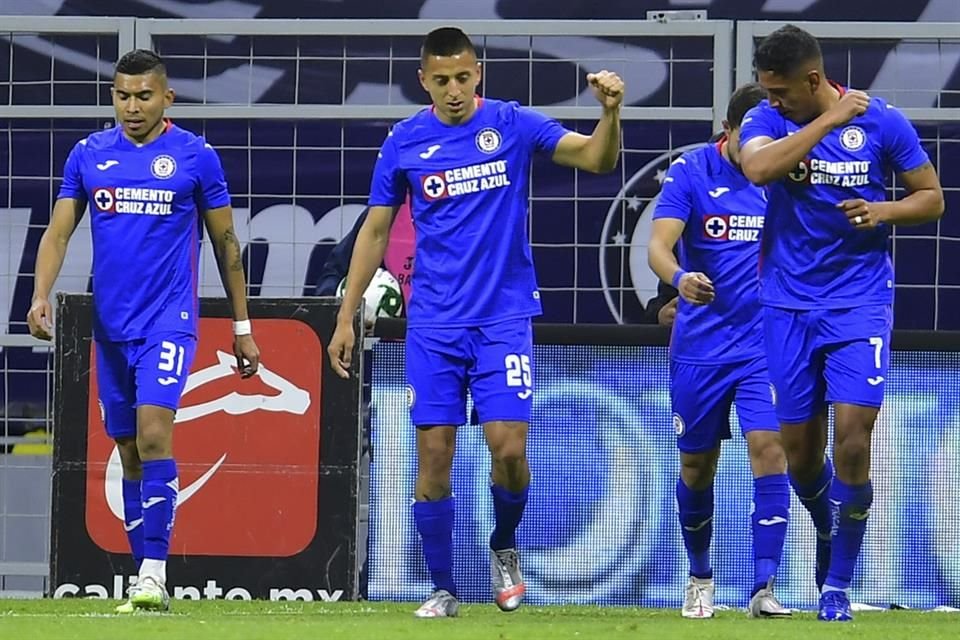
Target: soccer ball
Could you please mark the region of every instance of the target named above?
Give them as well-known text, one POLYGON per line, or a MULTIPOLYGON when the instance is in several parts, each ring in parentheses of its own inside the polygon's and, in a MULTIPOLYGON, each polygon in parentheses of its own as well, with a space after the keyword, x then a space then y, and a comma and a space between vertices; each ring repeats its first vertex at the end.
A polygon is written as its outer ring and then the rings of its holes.
MULTIPOLYGON (((400 317, 403 310, 403 299, 399 283, 391 273, 385 269, 378 268, 363 295, 364 301, 364 322, 369 325, 374 323, 377 317, 400 317)), ((346 289, 346 278, 343 278, 337 288, 337 296, 342 298, 346 289)))

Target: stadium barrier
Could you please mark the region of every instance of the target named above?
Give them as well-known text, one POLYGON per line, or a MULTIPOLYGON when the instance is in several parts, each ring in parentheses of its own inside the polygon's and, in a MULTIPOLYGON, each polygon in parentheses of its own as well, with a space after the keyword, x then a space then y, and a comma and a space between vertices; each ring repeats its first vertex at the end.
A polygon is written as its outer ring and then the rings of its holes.
MULTIPOLYGON (((585 603, 679 607, 687 577, 687 562, 676 517, 674 490, 679 467, 669 393, 668 331, 660 327, 535 325, 533 410, 528 453, 533 477, 527 510, 517 535, 531 604, 585 603)), ((923 608, 960 604, 960 560, 955 552, 960 480, 960 332, 894 332, 886 400, 875 429, 872 468, 875 498, 852 592, 855 601, 885 607, 896 605, 923 608)), ((430 589, 409 502, 416 473, 415 450, 407 404, 402 321, 379 321, 380 340, 372 349, 372 403, 370 493, 369 598, 415 601, 430 589)), ((713 558, 718 604, 745 607, 753 585, 750 522, 753 489, 746 448, 734 410, 730 417, 733 438, 724 444, 716 481, 713 558)), ((494 522, 489 487, 489 456, 481 429, 467 426, 459 431, 452 486, 457 501, 454 558, 460 596, 469 601, 489 601, 488 537, 494 522)), ((818 601, 813 577, 815 535, 805 508, 791 495, 791 523, 777 585, 778 596, 791 607, 810 608, 818 601)))
MULTIPOLYGON (((339 379, 328 366, 325 345, 335 325, 337 302, 330 299, 256 299, 249 301, 262 361, 259 375, 245 381, 236 374, 230 306, 224 299, 201 300, 200 340, 176 420, 175 448, 180 476, 178 514, 169 563, 171 596, 185 598, 337 600, 356 598, 359 500, 359 458, 360 379, 339 379)), ((113 442, 106 436, 97 393, 91 327, 92 298, 87 295, 58 295, 51 546, 51 596, 122 597, 134 570, 123 528, 120 459, 113 442)), ((353 358, 362 363, 362 350, 358 345, 353 358)))

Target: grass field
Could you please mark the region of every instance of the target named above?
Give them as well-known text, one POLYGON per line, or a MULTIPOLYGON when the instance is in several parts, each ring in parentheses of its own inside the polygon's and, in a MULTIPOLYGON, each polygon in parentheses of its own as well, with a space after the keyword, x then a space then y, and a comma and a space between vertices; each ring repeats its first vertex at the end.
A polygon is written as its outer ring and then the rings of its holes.
POLYGON ((415 605, 384 603, 301 603, 205 601, 195 602, 175 601, 173 613, 119 617, 112 614, 113 600, 67 600, 0 601, 0 638, 7 640, 237 640, 241 639, 290 640, 366 639, 467 640, 598 639, 602 640, 695 638, 699 640, 800 640, 838 638, 877 638, 881 640, 943 640, 960 638, 960 614, 891 611, 860 613, 852 624, 827 624, 816 621, 813 613, 800 614, 792 620, 749 620, 741 610, 720 611, 714 620, 692 621, 680 619, 678 611, 628 608, 571 606, 559 607, 526 607, 512 614, 502 614, 491 605, 463 606, 459 620, 416 620, 411 614, 415 605))

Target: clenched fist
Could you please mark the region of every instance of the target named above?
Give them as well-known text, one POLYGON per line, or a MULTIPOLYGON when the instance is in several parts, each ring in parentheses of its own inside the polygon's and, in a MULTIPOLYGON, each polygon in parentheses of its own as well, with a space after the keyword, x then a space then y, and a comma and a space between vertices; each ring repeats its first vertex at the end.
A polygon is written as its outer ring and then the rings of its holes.
POLYGON ((605 109, 614 109, 618 107, 622 104, 624 95, 624 82, 616 73, 604 70, 594 73, 587 74, 587 82, 591 87, 597 99, 605 109))

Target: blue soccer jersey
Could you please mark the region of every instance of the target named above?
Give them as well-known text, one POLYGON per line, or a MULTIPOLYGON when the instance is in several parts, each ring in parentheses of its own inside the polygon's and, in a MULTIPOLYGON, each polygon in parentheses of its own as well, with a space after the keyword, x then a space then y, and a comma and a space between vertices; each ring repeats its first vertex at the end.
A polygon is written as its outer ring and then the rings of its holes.
POLYGON ((680 263, 684 270, 705 273, 714 284, 717 297, 708 305, 696 305, 680 300, 671 343, 671 357, 678 362, 697 363, 737 362, 757 358, 764 353, 761 309, 758 299, 757 263, 765 208, 763 192, 748 181, 744 175, 723 158, 718 144, 700 148, 685 154, 672 164, 665 179, 654 213, 654 219, 673 218, 686 223, 680 243, 680 263))
MULTIPOLYGON (((865 305, 892 303, 894 280, 888 249, 889 225, 880 225, 871 230, 856 230, 837 206, 843 200, 861 198, 869 202, 886 201, 886 178, 891 170, 899 173, 915 169, 929 161, 915 130, 902 113, 881 99, 872 98, 865 114, 828 133, 793 172, 768 186, 768 210, 761 259, 761 302, 766 305, 790 309, 849 308, 865 305)), ((757 137, 779 139, 792 134, 804 126, 786 119, 765 100, 747 113, 742 124, 741 145, 757 137)))
POLYGON ((512 102, 483 99, 468 122, 455 126, 443 124, 429 107, 394 126, 380 150, 371 185, 369 206, 400 206, 409 190, 416 233, 415 266, 408 318, 409 326, 470 327, 541 314, 541 308, 526 227, 529 189, 528 179, 533 152, 551 154, 568 130, 552 119, 512 102))
POLYGON ((196 336, 198 309, 197 279, 201 226, 200 212, 231 204, 221 164, 215 151, 202 138, 168 123, 164 134, 144 145, 138 145, 124 136, 120 127, 92 134, 75 145, 66 162, 58 198, 71 198, 89 202, 93 247, 94 335, 98 340, 129 341, 165 332, 181 332, 196 336))

